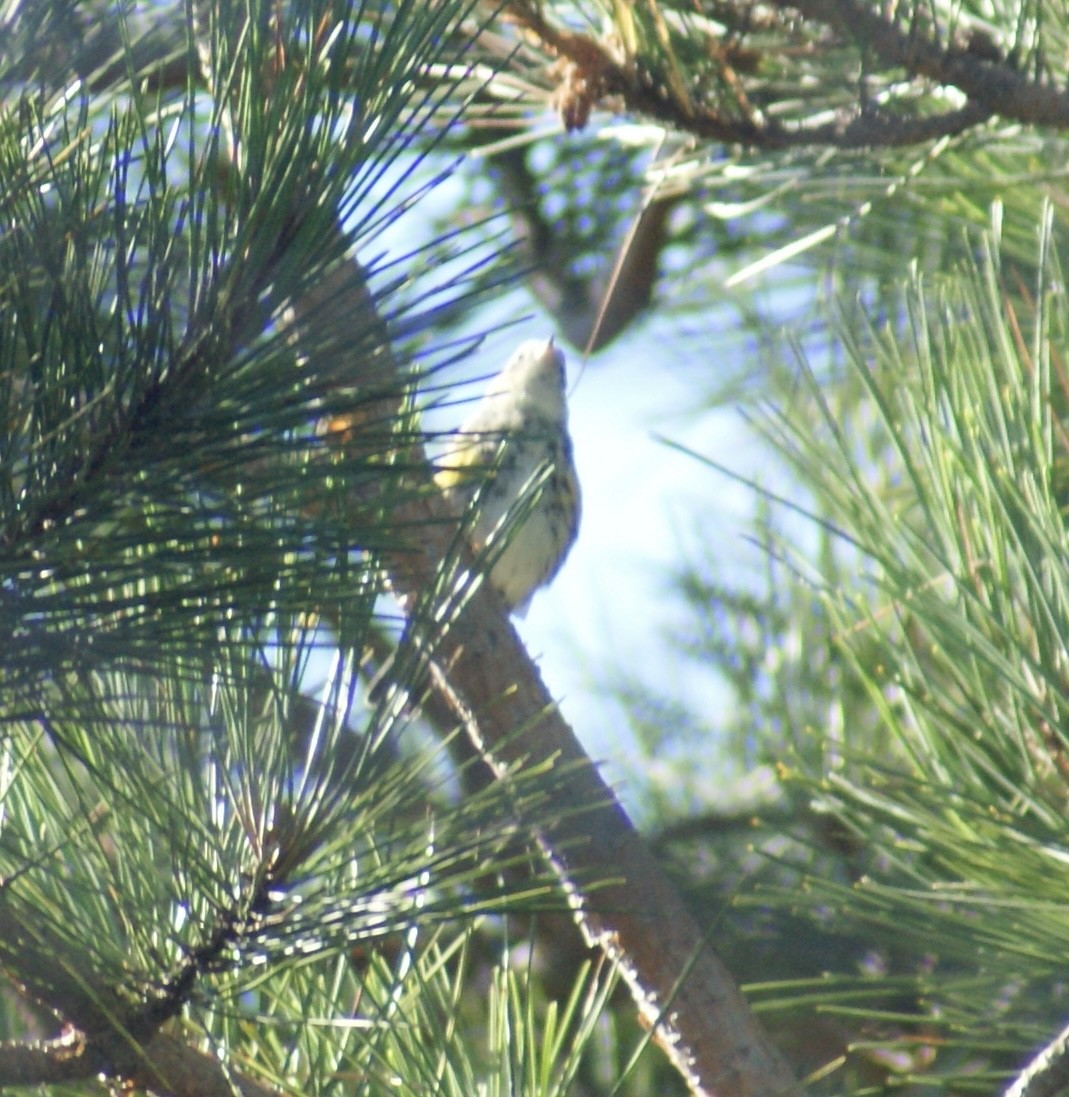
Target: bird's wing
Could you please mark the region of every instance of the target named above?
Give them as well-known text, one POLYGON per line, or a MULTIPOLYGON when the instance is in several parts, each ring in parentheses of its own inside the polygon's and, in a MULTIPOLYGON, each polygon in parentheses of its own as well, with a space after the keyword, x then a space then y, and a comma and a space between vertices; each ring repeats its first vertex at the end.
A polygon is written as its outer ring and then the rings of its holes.
POLYGON ((499 435, 476 432, 466 429, 456 435, 448 448, 436 461, 435 481, 444 492, 451 492, 468 485, 473 490, 481 479, 492 468, 500 450, 502 439, 499 435))

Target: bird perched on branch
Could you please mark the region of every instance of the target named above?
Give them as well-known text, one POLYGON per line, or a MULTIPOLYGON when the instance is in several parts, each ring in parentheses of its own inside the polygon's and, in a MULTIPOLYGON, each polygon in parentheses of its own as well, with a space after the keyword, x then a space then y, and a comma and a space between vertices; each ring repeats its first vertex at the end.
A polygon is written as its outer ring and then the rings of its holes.
POLYGON ((565 357, 551 339, 527 341, 517 348, 501 372, 491 379, 484 395, 437 462, 436 481, 456 508, 476 507, 468 537, 474 552, 489 561, 489 580, 513 613, 523 616, 534 592, 555 577, 576 538, 580 516, 580 495, 567 419, 565 357))

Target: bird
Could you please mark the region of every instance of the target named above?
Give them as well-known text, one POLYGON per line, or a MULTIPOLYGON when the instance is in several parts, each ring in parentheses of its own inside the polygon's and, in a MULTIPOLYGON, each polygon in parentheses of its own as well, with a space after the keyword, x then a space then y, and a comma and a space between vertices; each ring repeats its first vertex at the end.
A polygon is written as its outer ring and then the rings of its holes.
POLYGON ((551 338, 526 340, 512 354, 503 369, 489 381, 486 392, 457 431, 451 434, 436 464, 435 481, 454 510, 465 514, 467 539, 474 554, 489 564, 488 580, 513 615, 524 616, 535 592, 555 578, 576 540, 581 514, 581 498, 568 423, 565 356, 551 338))

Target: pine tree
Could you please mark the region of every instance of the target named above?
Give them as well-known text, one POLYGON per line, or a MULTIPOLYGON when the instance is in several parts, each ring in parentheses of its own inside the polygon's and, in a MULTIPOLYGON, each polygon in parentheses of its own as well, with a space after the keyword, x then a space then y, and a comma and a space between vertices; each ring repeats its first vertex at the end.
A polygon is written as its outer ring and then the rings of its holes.
MULTIPOLYGON (((111 7, 92 0, 12 1, 2 13, 0 136, 0 714, 0 1085, 80 1094, 106 1085, 163 1094, 633 1092, 798 1093, 792 1070, 822 1092, 879 1087, 1054 1094, 1064 1071, 1064 995, 1057 960, 1064 847, 1064 286, 1060 269, 1066 18, 1057 4, 877 6, 858 0, 612 4, 304 2, 111 7), (728 294, 753 352, 746 374, 702 379, 697 398, 766 397, 756 423, 792 472, 793 498, 762 501, 756 532, 770 549, 766 591, 739 591, 698 571, 680 580, 695 612, 691 654, 727 670, 740 704, 723 722, 742 759, 769 762, 776 788, 757 803, 664 823, 648 850, 570 734, 433 482, 424 409, 452 395, 444 370, 478 342, 484 307, 523 284, 576 349, 595 354, 642 324, 660 325, 678 350, 709 345, 708 308, 728 294), (514 963, 530 921, 565 959, 564 991, 514 963), (801 306, 781 341, 755 284, 801 306), (790 1059, 787 1067, 710 945, 714 943, 790 1059), (635 1004, 608 1004, 622 973, 651 1037, 632 1028, 635 1004), (575 961, 571 913, 603 959, 575 961), (368 695, 365 677, 389 658, 392 689, 368 695), (679 1073, 652 1056, 630 1059, 652 1037, 679 1073), (798 544, 799 514, 819 535, 798 544)), ((681 736, 684 717, 661 705, 653 737, 681 736)))

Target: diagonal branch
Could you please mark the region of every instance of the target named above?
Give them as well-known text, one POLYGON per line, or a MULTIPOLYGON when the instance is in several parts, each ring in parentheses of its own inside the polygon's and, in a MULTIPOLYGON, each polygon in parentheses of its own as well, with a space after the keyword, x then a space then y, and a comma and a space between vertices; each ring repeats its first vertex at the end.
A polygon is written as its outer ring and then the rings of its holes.
MULTIPOLYGON (((800 1088, 688 910, 558 711, 512 626, 500 599, 488 584, 472 584, 462 610, 435 639, 431 672, 438 694, 464 724, 471 739, 499 780, 507 780, 521 767, 552 768, 557 780, 547 794, 557 797, 556 824, 535 829, 544 854, 557 873, 587 938, 621 966, 643 1017, 655 1028, 655 1036, 695 1093, 728 1097, 800 1097, 800 1088)), ((357 316, 373 324, 382 338, 373 356, 354 349, 344 371, 346 387, 382 395, 380 401, 364 402, 351 417, 336 416, 322 425, 324 443, 346 453, 381 452, 383 426, 401 411, 402 381, 360 263, 353 257, 335 264, 278 321, 286 336, 312 357, 326 327, 352 332, 357 316)), ((458 520, 441 493, 429 490, 409 493, 396 502, 393 517, 396 527, 414 531, 408 547, 384 550, 384 561, 395 593, 411 617, 438 580, 443 562, 456 557, 458 520)), ((398 462, 420 487, 433 485, 433 471, 420 439, 399 442, 398 462)), ((477 574, 473 560, 461 549, 460 568, 469 575, 477 574)), ((366 506, 366 484, 353 501, 366 506)), ((341 224, 335 227, 338 239, 345 239, 341 224)))
MULTIPOLYGON (((681 899, 560 714, 508 618, 504 605, 487 583, 473 585, 462 611, 442 636, 436 636, 431 668, 435 689, 465 726, 474 744, 500 781, 527 767, 554 769, 557 824, 534 829, 543 853, 557 873, 586 938, 619 964, 644 1019, 655 1027, 655 1037, 696 1093, 726 1097, 798 1097, 802 1091, 681 899)), ((386 565, 395 592, 410 615, 436 579, 443 561, 456 556, 457 519, 440 493, 412 493, 394 515, 400 527, 419 532, 420 541, 387 554, 386 565)), ((369 298, 359 263, 354 259, 334 269, 286 318, 296 341, 312 336, 312 322, 321 325, 328 302, 333 315, 343 317, 367 312, 369 298)), ((341 448, 364 445, 357 422, 332 424, 325 441, 341 448)), ((413 476, 433 482, 432 468, 419 442, 402 456, 413 476)), ((370 366, 355 355, 349 380, 359 382, 370 366)), ((370 380, 377 389, 382 385, 383 359, 376 361, 370 380)), ((477 573, 468 555, 461 560, 461 572, 477 573)))
POLYGON ((1067 1026, 1028 1063, 1005 1093, 1003 1097, 1054 1097, 1065 1092, 1069 1082, 1069 1026, 1067 1026))
POLYGON ((802 1092, 714 950, 560 714, 495 594, 485 585, 473 595, 465 613, 444 638, 433 667, 436 683, 501 781, 520 768, 554 765, 558 772, 559 822, 535 831, 543 852, 558 874, 586 938, 619 964, 644 1020, 655 1027, 655 1038, 696 1093, 732 1097, 788 1097, 802 1092))

